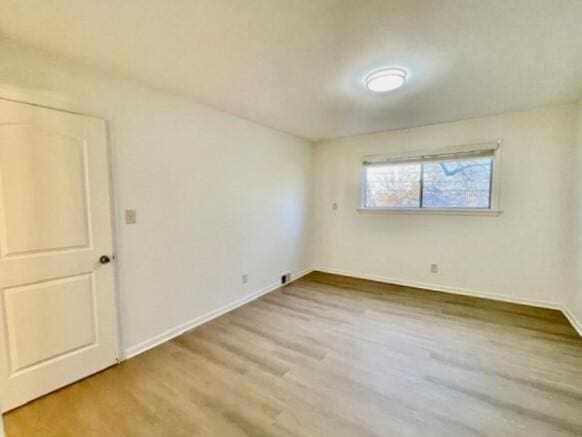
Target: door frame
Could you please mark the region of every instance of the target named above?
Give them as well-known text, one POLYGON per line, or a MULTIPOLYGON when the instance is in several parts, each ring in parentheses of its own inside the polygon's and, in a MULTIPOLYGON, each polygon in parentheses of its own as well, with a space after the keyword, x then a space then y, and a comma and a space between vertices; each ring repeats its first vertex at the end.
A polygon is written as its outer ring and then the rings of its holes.
MULTIPOLYGON (((71 101, 46 93, 33 91, 19 87, 0 85, 0 99, 13 102, 20 103, 73 114, 100 119, 104 122, 106 132, 107 164, 111 218, 111 236, 114 262, 112 264, 113 270, 115 305, 115 316, 117 323, 118 351, 116 361, 120 363, 126 359, 125 344, 123 335, 121 305, 120 293, 118 244, 119 238, 118 203, 117 186, 115 172, 114 157, 112 145, 113 141, 110 121, 107 117, 82 110, 82 106, 71 101)), ((0 431, 2 430, 1 415, 0 413, 0 431)), ((0 437, 4 436, 0 432, 0 437)))

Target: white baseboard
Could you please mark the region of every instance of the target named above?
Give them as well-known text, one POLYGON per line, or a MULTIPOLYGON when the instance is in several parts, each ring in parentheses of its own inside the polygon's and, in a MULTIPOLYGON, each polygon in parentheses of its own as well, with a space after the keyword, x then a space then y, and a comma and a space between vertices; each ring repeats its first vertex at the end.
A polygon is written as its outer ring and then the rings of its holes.
POLYGON ((582 321, 578 320, 571 311, 568 310, 568 308, 564 307, 561 310, 570 323, 582 338, 582 321))
POLYGON ((559 303, 547 301, 525 298, 520 298, 503 295, 497 293, 485 292, 471 289, 455 287, 451 287, 434 284, 410 281, 406 280, 375 275, 354 272, 320 266, 311 269, 317 271, 362 279, 370 280, 384 283, 404 286, 429 290, 489 299, 505 302, 557 310, 561 311, 578 333, 582 336, 582 323, 569 311, 565 305, 559 303))
POLYGON ((508 296, 496 293, 486 292, 465 288, 453 287, 427 283, 410 281, 402 279, 359 273, 324 267, 317 267, 312 270, 328 273, 375 281, 385 283, 423 289, 433 291, 450 293, 483 298, 506 302, 526 305, 544 308, 561 310, 563 305, 553 302, 524 298, 520 298, 508 296))
MULTIPOLYGON (((218 308, 179 325, 151 338, 136 345, 129 347, 125 351, 125 355, 123 359, 129 359, 172 339, 194 328, 233 310, 281 287, 281 283, 276 282, 224 306, 218 308)), ((313 269, 309 268, 296 274, 292 275, 292 282, 310 273, 313 269)))

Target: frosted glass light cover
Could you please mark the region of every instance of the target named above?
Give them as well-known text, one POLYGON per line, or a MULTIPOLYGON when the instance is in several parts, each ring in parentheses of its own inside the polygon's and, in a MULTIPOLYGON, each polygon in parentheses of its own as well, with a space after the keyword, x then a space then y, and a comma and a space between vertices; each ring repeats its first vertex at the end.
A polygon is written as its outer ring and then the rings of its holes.
POLYGON ((387 68, 374 71, 367 76, 365 80, 367 88, 372 91, 378 93, 388 92, 400 88, 406 81, 406 73, 404 70, 396 68, 387 68))

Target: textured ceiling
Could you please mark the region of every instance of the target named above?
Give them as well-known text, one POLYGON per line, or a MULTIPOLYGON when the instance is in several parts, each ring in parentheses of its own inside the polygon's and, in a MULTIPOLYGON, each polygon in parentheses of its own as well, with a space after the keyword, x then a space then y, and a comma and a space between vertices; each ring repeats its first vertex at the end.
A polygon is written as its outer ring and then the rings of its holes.
POLYGON ((0 5, 0 34, 39 48, 147 82, 152 86, 305 138, 319 139, 429 124, 576 100, 582 91, 582 0, 157 0, 1 0, 0 5), (363 87, 362 80, 367 70, 383 65, 403 66, 411 72, 407 87, 386 95, 373 95, 363 87))

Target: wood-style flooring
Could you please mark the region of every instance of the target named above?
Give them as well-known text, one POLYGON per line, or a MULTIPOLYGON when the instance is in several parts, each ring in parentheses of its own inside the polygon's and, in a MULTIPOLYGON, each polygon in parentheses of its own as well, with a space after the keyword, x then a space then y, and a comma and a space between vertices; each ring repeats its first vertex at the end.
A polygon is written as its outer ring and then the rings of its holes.
POLYGON ((582 340, 560 312, 480 299, 377 283, 315 272, 285 287, 137 357, 6 414, 5 421, 7 437, 62 436, 215 436, 219 437, 242 436, 561 436, 582 436, 582 340))

